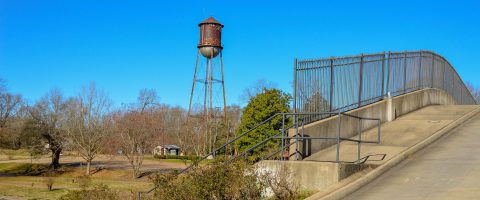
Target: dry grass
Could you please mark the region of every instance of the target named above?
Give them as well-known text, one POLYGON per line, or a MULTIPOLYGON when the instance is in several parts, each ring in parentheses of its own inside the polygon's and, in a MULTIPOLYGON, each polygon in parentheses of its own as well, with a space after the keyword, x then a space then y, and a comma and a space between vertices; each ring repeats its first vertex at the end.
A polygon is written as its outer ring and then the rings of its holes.
MULTIPOLYGON (((12 196, 30 199, 57 199, 71 190, 78 190, 81 188, 77 177, 82 176, 85 172, 85 168, 69 168, 63 169, 65 173, 58 173, 53 176, 44 176, 50 173, 43 173, 43 175, 33 176, 26 176, 21 174, 27 174, 29 173, 24 173, 30 164, 26 163, 2 163, 0 166, 0 196, 12 196), (52 191, 49 191, 45 184, 50 181, 54 182, 52 189, 52 191)), ((122 196, 130 198, 133 195, 138 191, 142 191, 152 187, 152 183, 146 177, 138 180, 132 181, 131 178, 131 172, 128 170, 112 170, 104 169, 95 173, 90 176, 92 185, 104 184, 122 196)))

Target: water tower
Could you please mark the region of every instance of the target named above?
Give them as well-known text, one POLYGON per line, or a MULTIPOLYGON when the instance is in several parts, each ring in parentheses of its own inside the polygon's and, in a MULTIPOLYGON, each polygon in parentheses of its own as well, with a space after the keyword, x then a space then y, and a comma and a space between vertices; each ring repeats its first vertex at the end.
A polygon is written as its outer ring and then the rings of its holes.
POLYGON ((226 117, 226 101, 224 83, 224 73, 222 57, 222 49, 221 36, 223 25, 218 21, 212 17, 210 17, 199 24, 200 30, 200 39, 197 47, 198 49, 196 63, 193 80, 188 113, 190 117, 195 117, 204 119, 208 123, 213 119, 226 117))

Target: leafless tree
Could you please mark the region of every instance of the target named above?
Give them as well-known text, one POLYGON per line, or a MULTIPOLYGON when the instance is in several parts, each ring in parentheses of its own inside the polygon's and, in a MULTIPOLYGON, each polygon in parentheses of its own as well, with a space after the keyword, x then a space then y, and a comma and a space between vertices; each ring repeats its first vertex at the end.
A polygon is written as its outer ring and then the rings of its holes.
POLYGON ((6 81, 2 78, 0 76, 0 94, 6 92, 6 81))
POLYGON ((466 82, 467 89, 470 91, 477 103, 480 103, 480 87, 475 86, 474 84, 470 82, 466 82))
POLYGON ((65 117, 67 109, 67 102, 64 98, 62 93, 58 89, 54 89, 49 92, 36 103, 33 107, 29 108, 30 118, 26 124, 25 128, 31 132, 36 133, 46 140, 46 142, 49 146, 52 156, 51 166, 56 169, 60 166, 59 161, 62 150, 64 146, 65 140, 65 132, 63 129, 65 122, 65 117))
POLYGON ((161 122, 157 120, 158 115, 152 107, 158 104, 157 99, 158 99, 154 90, 146 90, 144 89, 140 91, 138 99, 138 107, 123 113, 118 114, 115 119, 116 129, 120 137, 120 146, 122 153, 128 160, 133 170, 133 178, 135 178, 139 175, 141 167, 143 163, 144 157, 147 152, 153 145, 153 137, 156 131, 161 129, 161 122))
POLYGON ((93 83, 87 88, 83 88, 82 92, 74 100, 69 107, 68 119, 66 128, 69 141, 72 146, 87 163, 86 175, 90 175, 90 169, 91 163, 104 147, 104 140, 108 137, 109 131, 109 123, 108 112, 111 105, 111 101, 103 91, 98 91, 93 83))
POLYGON ((6 88, 6 82, 0 78, 0 145, 4 145, 9 146, 14 148, 19 147, 19 134, 17 134, 15 130, 17 126, 16 125, 18 120, 14 120, 16 117, 17 113, 22 107, 23 101, 20 95, 16 95, 8 92, 6 88))
POLYGON ((158 105, 158 99, 159 99, 155 90, 153 89, 141 89, 139 93, 139 95, 137 99, 139 105, 138 106, 138 110, 140 110, 142 112, 149 107, 156 105, 158 105))
POLYGON ((119 132, 120 138, 120 146, 122 153, 128 160, 132 168, 133 172, 133 178, 136 178, 139 174, 143 163, 144 157, 147 152, 152 146, 153 141, 152 138, 156 128, 154 127, 156 124, 153 117, 154 113, 151 111, 137 112, 139 111, 130 111, 122 116, 118 119, 116 121, 117 128, 115 129, 119 132))
POLYGON ((240 96, 240 100, 245 103, 246 103, 253 97, 260 93, 265 89, 277 88, 277 84, 269 81, 265 79, 261 79, 259 80, 258 80, 245 89, 243 91, 242 95, 240 96))
POLYGON ((1 85, 0 87, 0 128, 5 128, 7 124, 8 120, 12 119, 14 116, 16 112, 21 107, 22 99, 20 95, 16 95, 6 92, 6 90, 1 88, 1 85))

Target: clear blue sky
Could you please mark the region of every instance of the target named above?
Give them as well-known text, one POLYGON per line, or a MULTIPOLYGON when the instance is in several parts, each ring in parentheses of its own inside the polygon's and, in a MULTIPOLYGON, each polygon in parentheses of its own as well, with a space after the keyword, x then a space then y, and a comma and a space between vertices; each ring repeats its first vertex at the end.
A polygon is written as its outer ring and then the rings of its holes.
POLYGON ((446 57, 456 68, 463 79, 480 86, 480 68, 478 64, 480 56, 480 4, 476 1, 280 1, 191 1, 85 1, 48 1, 0 0, 0 76, 7 80, 10 91, 21 94, 32 103, 52 88, 58 87, 67 95, 74 95, 85 85, 92 81, 105 90, 117 105, 135 101, 140 88, 152 88, 157 90, 162 102, 187 107, 197 50, 196 45, 199 38, 197 23, 212 15, 225 25, 223 33, 225 75, 228 104, 239 103, 239 96, 243 89, 259 79, 266 79, 276 83, 281 89, 290 92, 293 78, 293 58, 313 58, 389 51, 418 50, 422 49, 435 51, 446 57))

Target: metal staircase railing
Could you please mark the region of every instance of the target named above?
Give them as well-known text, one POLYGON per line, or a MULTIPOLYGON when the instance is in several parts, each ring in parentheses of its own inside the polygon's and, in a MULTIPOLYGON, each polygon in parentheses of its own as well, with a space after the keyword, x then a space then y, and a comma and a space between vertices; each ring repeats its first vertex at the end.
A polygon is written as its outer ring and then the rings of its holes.
MULTIPOLYGON (((380 143, 381 130, 380 128, 381 120, 377 118, 371 118, 355 116, 350 114, 339 112, 314 112, 310 113, 278 113, 273 115, 232 139, 201 158, 194 163, 178 172, 177 176, 186 172, 194 166, 212 156, 214 157, 218 156, 222 149, 226 149, 228 145, 234 145, 239 139, 249 136, 247 135, 259 127, 270 122, 277 117, 282 117, 282 128, 275 134, 250 147, 236 155, 232 156, 225 155, 226 159, 223 164, 228 164, 242 158, 248 161, 249 156, 254 156, 254 151, 272 141, 281 141, 278 149, 274 150, 267 155, 253 160, 252 164, 258 161, 270 159, 279 153, 279 155, 274 158, 284 161, 290 160, 294 155, 294 160, 300 160, 304 157, 299 150, 299 142, 303 142, 306 140, 336 140, 336 160, 330 162, 342 162, 340 159, 340 143, 343 141, 357 142, 358 146, 358 159, 355 163, 363 163, 370 157, 368 156, 361 159, 361 143, 380 143), (308 137, 304 135, 304 127, 307 117, 310 121, 313 118, 317 118, 321 119, 326 118, 323 116, 337 117, 337 126, 336 137, 308 137), (349 117, 357 119, 359 123, 358 134, 358 139, 346 138, 341 136, 341 125, 342 117, 349 117), (370 141, 362 140, 362 132, 364 131, 361 125, 362 120, 370 120, 377 121, 377 131, 378 137, 376 141, 370 141), (285 156, 285 152, 289 152, 287 156, 285 156), (289 135, 289 130, 293 132, 289 135), (291 148, 294 144, 296 148, 291 148)), ((154 191, 158 187, 156 186, 147 191, 138 192, 138 199, 140 200, 142 194, 148 194, 154 191)), ((226 154, 227 154, 227 151, 222 151, 226 154)))

